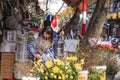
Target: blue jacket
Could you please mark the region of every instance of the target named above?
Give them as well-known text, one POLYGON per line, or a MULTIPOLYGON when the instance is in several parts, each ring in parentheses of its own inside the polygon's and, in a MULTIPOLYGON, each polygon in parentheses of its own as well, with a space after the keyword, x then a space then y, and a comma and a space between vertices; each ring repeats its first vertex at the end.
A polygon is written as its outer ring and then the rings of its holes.
MULTIPOLYGON (((35 48, 35 44, 39 42, 40 42, 40 38, 37 38, 36 40, 28 44, 28 49, 29 51, 32 55, 39 54, 39 52, 36 52, 35 48)), ((47 60, 46 55, 49 54, 50 54, 50 59, 53 60, 54 58, 54 50, 52 46, 46 50, 42 55, 43 62, 44 61, 46 61, 47 60)))

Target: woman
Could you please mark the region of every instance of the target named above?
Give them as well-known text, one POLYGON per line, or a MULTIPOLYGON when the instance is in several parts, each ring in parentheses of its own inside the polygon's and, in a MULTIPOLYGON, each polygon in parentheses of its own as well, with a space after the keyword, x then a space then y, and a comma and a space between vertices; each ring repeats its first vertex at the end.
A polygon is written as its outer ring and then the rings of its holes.
POLYGON ((31 42, 28 46, 28 50, 29 48, 30 53, 32 53, 32 55, 36 58, 34 59, 39 60, 41 57, 45 62, 47 58, 46 57, 47 54, 50 54, 50 58, 53 59, 54 57, 54 52, 52 46, 54 42, 53 36, 53 32, 52 28, 48 25, 47 26, 46 25, 40 33, 38 38, 33 42, 31 42))

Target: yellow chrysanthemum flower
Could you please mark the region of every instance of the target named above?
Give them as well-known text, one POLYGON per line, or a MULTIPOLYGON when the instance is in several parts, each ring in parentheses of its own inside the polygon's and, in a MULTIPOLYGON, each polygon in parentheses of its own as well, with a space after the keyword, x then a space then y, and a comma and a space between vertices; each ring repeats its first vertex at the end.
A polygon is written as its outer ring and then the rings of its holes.
POLYGON ((70 79, 73 79, 73 76, 70 76, 70 79))
POLYGON ((74 61, 78 60, 77 59, 77 57, 73 57, 75 56, 71 57, 73 56, 69 57, 68 56, 67 60, 74 61))
POLYGON ((69 62, 68 62, 64 65, 69 66, 69 62))
POLYGON ((67 65, 65 68, 66 69, 68 69, 67 65))
POLYGON ((66 79, 65 78, 65 74, 62 74, 62 80, 66 79))
POLYGON ((58 78, 56 77, 58 76, 54 75, 54 79, 58 78))
POLYGON ((39 66, 35 63, 34 66, 35 67, 39 66))
POLYGON ((77 64, 79 63, 75 64, 75 68, 77 72, 78 70, 78 72, 82 70, 81 64, 77 64))
POLYGON ((46 67, 49 68, 51 68, 53 64, 52 61, 47 61, 46 63, 46 67))
POLYGON ((59 68, 56 66, 52 68, 53 73, 59 73, 60 69, 61 68, 59 68))
POLYGON ((54 59, 53 62, 56 63, 57 63, 57 59, 54 59))
POLYGON ((65 77, 68 78, 69 77, 66 73, 65 77))
POLYGON ((61 61, 57 62, 58 67, 59 66, 64 64, 62 63, 64 62, 61 61))
POLYGON ((42 73, 44 73, 44 70, 42 69, 38 70, 42 73))
POLYGON ((36 70, 39 72, 42 70, 37 68, 36 70))
POLYGON ((63 72, 64 71, 60 70, 59 73, 62 74, 63 72))
POLYGON ((61 80, 62 78, 59 74, 58 79, 60 79, 61 80))
POLYGON ((69 73, 73 70, 69 69, 68 69, 67 73, 68 71, 69 73))
POLYGON ((40 67, 43 68, 44 66, 45 65, 41 64, 40 67))
POLYGON ((48 75, 48 72, 46 72, 46 75, 48 75))
POLYGON ((48 80, 48 78, 49 77, 45 76, 45 80, 48 80))
POLYGON ((52 73, 51 73, 50 76, 52 79, 54 74, 52 73))
POLYGON ((36 64, 39 65, 41 64, 42 60, 41 58, 40 60, 38 60, 36 64))
POLYGON ((84 64, 84 59, 81 59, 81 64, 84 64))

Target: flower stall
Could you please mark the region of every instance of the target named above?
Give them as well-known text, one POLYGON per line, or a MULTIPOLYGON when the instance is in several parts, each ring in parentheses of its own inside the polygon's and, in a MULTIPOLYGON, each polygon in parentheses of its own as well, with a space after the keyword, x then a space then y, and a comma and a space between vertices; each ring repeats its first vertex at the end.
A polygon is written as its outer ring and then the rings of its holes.
MULTIPOLYGON (((3 7, 5 7, 5 11, 3 10, 5 16, 2 16, 6 19, 0 19, 2 21, 0 25, 5 26, 5 30, 1 31, 3 32, 3 42, 0 47, 1 53, 0 62, 1 60, 0 74, 2 74, 2 71, 4 76, 0 76, 0 77, 5 78, 5 79, 10 77, 11 78, 26 80, 105 80, 111 77, 112 77, 112 80, 113 80, 118 71, 120 71, 119 66, 120 68, 120 66, 116 64, 117 60, 112 58, 110 54, 115 54, 118 52, 112 45, 104 44, 97 42, 97 39, 91 39, 90 40, 88 36, 88 41, 84 39, 84 35, 81 35, 81 32, 85 33, 86 31, 86 17, 89 18, 91 17, 86 16, 87 0, 26 0, 28 1, 20 0, 2 0, 4 4, 3 3, 3 7), (12 15, 15 19, 14 18, 15 22, 14 21, 10 22, 13 23, 13 26, 8 26, 7 22, 7 18, 11 17, 12 15), (53 2, 55 3, 56 8, 59 6, 59 7, 58 11, 54 12, 52 12, 53 8, 53 2), (45 31, 44 28, 49 26, 47 26, 48 24, 51 29, 51 32, 50 29, 49 29, 45 31), (82 18, 84 23, 83 29, 79 28, 82 26, 82 18), (19 18, 15 18, 17 14, 21 14, 22 15, 16 17, 21 17, 19 18), (84 7, 85 11, 81 12, 83 7, 84 7), (11 9, 9 10, 8 6, 11 6, 11 9), (86 13, 82 17, 82 13, 86 13), (36 38, 40 40, 37 42, 36 38), (9 62, 4 63, 4 61, 8 61, 9 62), (7 72, 9 73, 9 77, 8 74, 6 77, 7 72), (57 5, 59 4, 60 1, 61 5, 57 5), (12 12, 12 9, 16 9, 14 10, 12 12), (10 54, 5 54, 3 53, 8 53, 10 54), (7 63, 9 64, 9 68, 7 64, 7 63)), ((98 0, 89 0, 88 2, 89 6, 96 2, 98 0)), ((11 21, 11 19, 8 20, 11 21)))

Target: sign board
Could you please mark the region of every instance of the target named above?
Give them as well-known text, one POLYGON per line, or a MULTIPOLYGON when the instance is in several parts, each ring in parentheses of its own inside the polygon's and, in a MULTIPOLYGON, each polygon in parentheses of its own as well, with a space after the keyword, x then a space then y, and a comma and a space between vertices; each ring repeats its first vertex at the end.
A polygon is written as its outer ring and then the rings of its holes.
POLYGON ((64 40, 65 44, 64 47, 64 51, 72 52, 76 52, 77 46, 79 44, 79 40, 73 39, 67 39, 69 40, 64 40))

